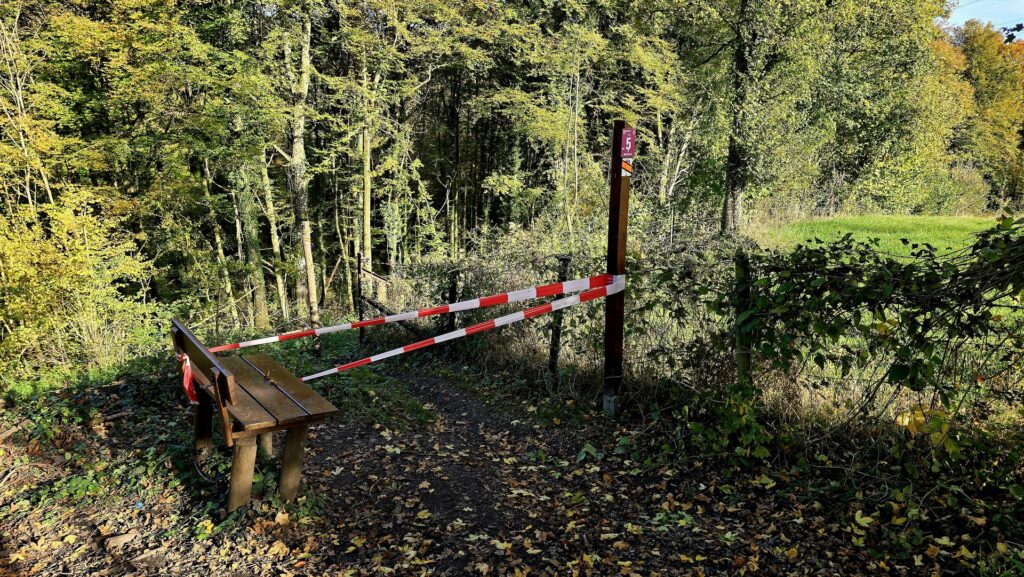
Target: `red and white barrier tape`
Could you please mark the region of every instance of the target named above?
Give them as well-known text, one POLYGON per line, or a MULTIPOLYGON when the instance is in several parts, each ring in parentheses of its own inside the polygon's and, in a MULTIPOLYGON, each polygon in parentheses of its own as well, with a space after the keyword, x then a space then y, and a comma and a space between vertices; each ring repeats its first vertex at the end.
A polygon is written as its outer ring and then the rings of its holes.
POLYGON ((195 390, 192 367, 189 357, 184 354, 180 354, 176 356, 181 365, 183 377, 182 385, 191 405, 198 404, 198 398, 195 390))
MULTIPOLYGON (((428 339, 355 361, 301 378, 305 382, 369 364, 415 350, 432 346, 440 343, 457 339, 473 334, 486 331, 564 309, 574 305, 605 297, 623 291, 625 287, 625 276, 602 275, 610 278, 611 283, 541 305, 517 312, 428 339)), ((597 279, 602 277, 591 277, 597 279)), ((510 295, 515 293, 505 293, 510 295)))
POLYGON ((416 310, 360 321, 301 331, 297 331, 269 337, 211 347, 209 351, 214 353, 295 339, 304 338, 365 327, 410 320, 418 318, 460 312, 502 304, 520 302, 533 299, 569 293, 573 293, 610 285, 613 281, 612 275, 605 274, 591 277, 529 288, 440 306, 416 310))

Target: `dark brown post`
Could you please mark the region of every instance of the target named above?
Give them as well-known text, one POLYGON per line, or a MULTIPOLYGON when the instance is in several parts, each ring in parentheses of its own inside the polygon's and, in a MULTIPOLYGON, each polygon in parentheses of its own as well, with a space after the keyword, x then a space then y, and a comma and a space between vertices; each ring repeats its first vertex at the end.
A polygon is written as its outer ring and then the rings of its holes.
POLYGON ((199 454, 200 458, 204 458, 213 448, 213 424, 214 412, 212 402, 208 394, 197 391, 198 403, 195 407, 194 420, 194 450, 199 454))
MULTIPOLYGON (((448 303, 455 303, 458 296, 459 269, 453 265, 450 274, 450 282, 448 292, 448 303)), ((450 332, 456 330, 456 313, 448 313, 446 321, 446 332, 450 332)))
MULTIPOLYGON (((563 317, 563 311, 559 310, 552 314, 549 369, 555 380, 556 384, 560 381, 558 368, 561 344, 561 333, 563 317)), ((559 262, 558 269, 558 282, 563 283, 568 280, 568 274, 571 257, 567 255, 560 255, 557 257, 559 262)))
MULTIPOLYGON (((607 273, 614 275, 625 275, 625 261, 630 183, 633 170, 632 161, 636 148, 635 130, 621 120, 614 123, 612 142, 610 174, 610 186, 611 192, 608 231, 607 273)), ((623 374, 624 308, 624 291, 605 298, 605 375, 603 399, 603 410, 608 415, 614 417, 620 413, 618 394, 623 374)))
MULTIPOLYGON (((752 337, 750 331, 745 329, 743 325, 747 323, 735 322, 737 384, 741 390, 750 384, 752 365, 752 337)), ((737 321, 741 315, 752 308, 749 258, 741 248, 736 252, 735 259, 736 300, 735 313, 737 321)))

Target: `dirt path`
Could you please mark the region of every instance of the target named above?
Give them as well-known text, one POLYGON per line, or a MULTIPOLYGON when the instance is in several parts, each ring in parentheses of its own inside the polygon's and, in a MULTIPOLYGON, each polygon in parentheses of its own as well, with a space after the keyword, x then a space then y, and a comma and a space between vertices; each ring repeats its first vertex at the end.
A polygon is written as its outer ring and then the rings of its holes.
POLYGON ((493 407, 437 378, 406 375, 410 393, 438 416, 425 430, 403 433, 355 426, 323 427, 313 444, 324 467, 323 492, 333 495, 330 508, 339 513, 341 541, 351 546, 336 548, 325 561, 353 574, 393 570, 400 574, 471 575, 556 575, 587 574, 597 575, 806 574, 845 574, 844 546, 828 537, 828 527, 795 497, 779 501, 760 486, 757 500, 730 498, 706 471, 643 467, 614 454, 615 430, 608 421, 597 419, 580 435, 493 407), (820 546, 812 549, 800 543, 804 534, 817 530, 820 546), (580 451, 589 437, 593 451, 580 460, 580 451))

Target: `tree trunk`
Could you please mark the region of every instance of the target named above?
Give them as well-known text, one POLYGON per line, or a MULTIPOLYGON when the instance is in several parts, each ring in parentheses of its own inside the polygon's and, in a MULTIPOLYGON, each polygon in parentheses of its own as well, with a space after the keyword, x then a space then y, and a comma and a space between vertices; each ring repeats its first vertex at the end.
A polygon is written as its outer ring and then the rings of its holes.
POLYGON ((264 276, 259 233, 258 210, 253 188, 254 184, 247 178, 238 192, 239 214, 242 227, 246 259, 249 272, 254 291, 254 325, 259 328, 269 328, 270 323, 265 280, 264 276))
POLYGON ((293 73, 292 94, 292 109, 290 121, 290 160, 287 167, 288 185, 292 197, 296 221, 298 225, 301 245, 301 265, 305 273, 305 294, 311 327, 319 327, 320 321, 317 300, 316 277, 312 246, 312 228, 309 216, 307 161, 304 145, 306 116, 306 107, 311 71, 310 55, 311 33, 311 19, 310 8, 307 2, 304 10, 300 40, 300 59, 297 79, 293 73))
POLYGON ((245 261, 244 246, 244 236, 240 205, 240 201, 236 193, 233 183, 229 182, 228 191, 233 207, 236 241, 236 256, 239 262, 245 261))
POLYGON ((294 292, 296 297, 297 317, 305 317, 309 315, 308 300, 307 296, 306 263, 302 249, 302 237, 301 228, 294 228, 292 236, 291 247, 295 247, 291 253, 291 257, 296 264, 296 272, 294 280, 294 292))
POLYGON ((662 158, 662 163, 658 191, 659 205, 665 205, 668 200, 668 193, 669 169, 672 157, 672 146, 674 134, 677 127, 673 117, 666 140, 662 141, 660 135, 662 131, 662 125, 661 116, 659 113, 658 118, 659 143, 664 146, 662 158))
POLYGON ((341 254, 343 265, 343 272, 345 280, 345 290, 346 302, 351 312, 355 310, 352 286, 352 273, 350 264, 349 247, 349 240, 346 231, 346 227, 342 227, 340 213, 342 203, 340 190, 337 186, 335 177, 335 204, 334 221, 335 229, 341 249, 341 254))
POLYGON ((213 230, 217 264, 221 274, 233 323, 236 328, 240 326, 239 316, 228 269, 219 227, 210 190, 212 183, 208 160, 204 158, 203 163, 204 197, 209 209, 208 214, 211 226, 213 230))
MULTIPOLYGON (((362 240, 361 253, 368 267, 372 270, 372 248, 371 225, 371 137, 368 124, 368 120, 364 120, 361 137, 362 159, 362 240)), ((366 76, 364 70, 364 89, 366 86, 366 76)))
POLYGON ((721 233, 726 234, 733 234, 739 231, 742 208, 743 195, 749 180, 749 151, 746 144, 744 113, 749 79, 749 63, 744 33, 747 24, 748 0, 741 0, 738 18, 739 22, 733 59, 732 78, 734 91, 725 180, 725 196, 723 202, 721 218, 721 233))
POLYGON ((318 218, 316 223, 317 239, 317 248, 319 256, 320 266, 319 265, 321 290, 319 302, 327 304, 330 300, 330 280, 333 276, 333 270, 331 275, 328 274, 327 252, 324 243, 324 228, 322 218, 318 218))
POLYGON ((268 219, 273 256, 273 265, 279 302, 283 320, 289 320, 290 315, 286 283, 285 279, 286 275, 277 222, 276 207, 275 209, 272 187, 267 166, 265 151, 259 160, 262 167, 262 180, 265 198, 266 210, 266 215, 268 219))

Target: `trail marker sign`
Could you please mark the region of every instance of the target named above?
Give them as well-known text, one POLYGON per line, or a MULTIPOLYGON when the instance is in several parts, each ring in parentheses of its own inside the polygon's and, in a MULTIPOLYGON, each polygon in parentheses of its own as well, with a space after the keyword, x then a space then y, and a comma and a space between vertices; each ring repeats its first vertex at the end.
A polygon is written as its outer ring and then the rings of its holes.
POLYGON ((620 157, 627 159, 633 158, 635 156, 636 148, 636 129, 633 127, 627 127, 622 129, 620 155, 620 157))

